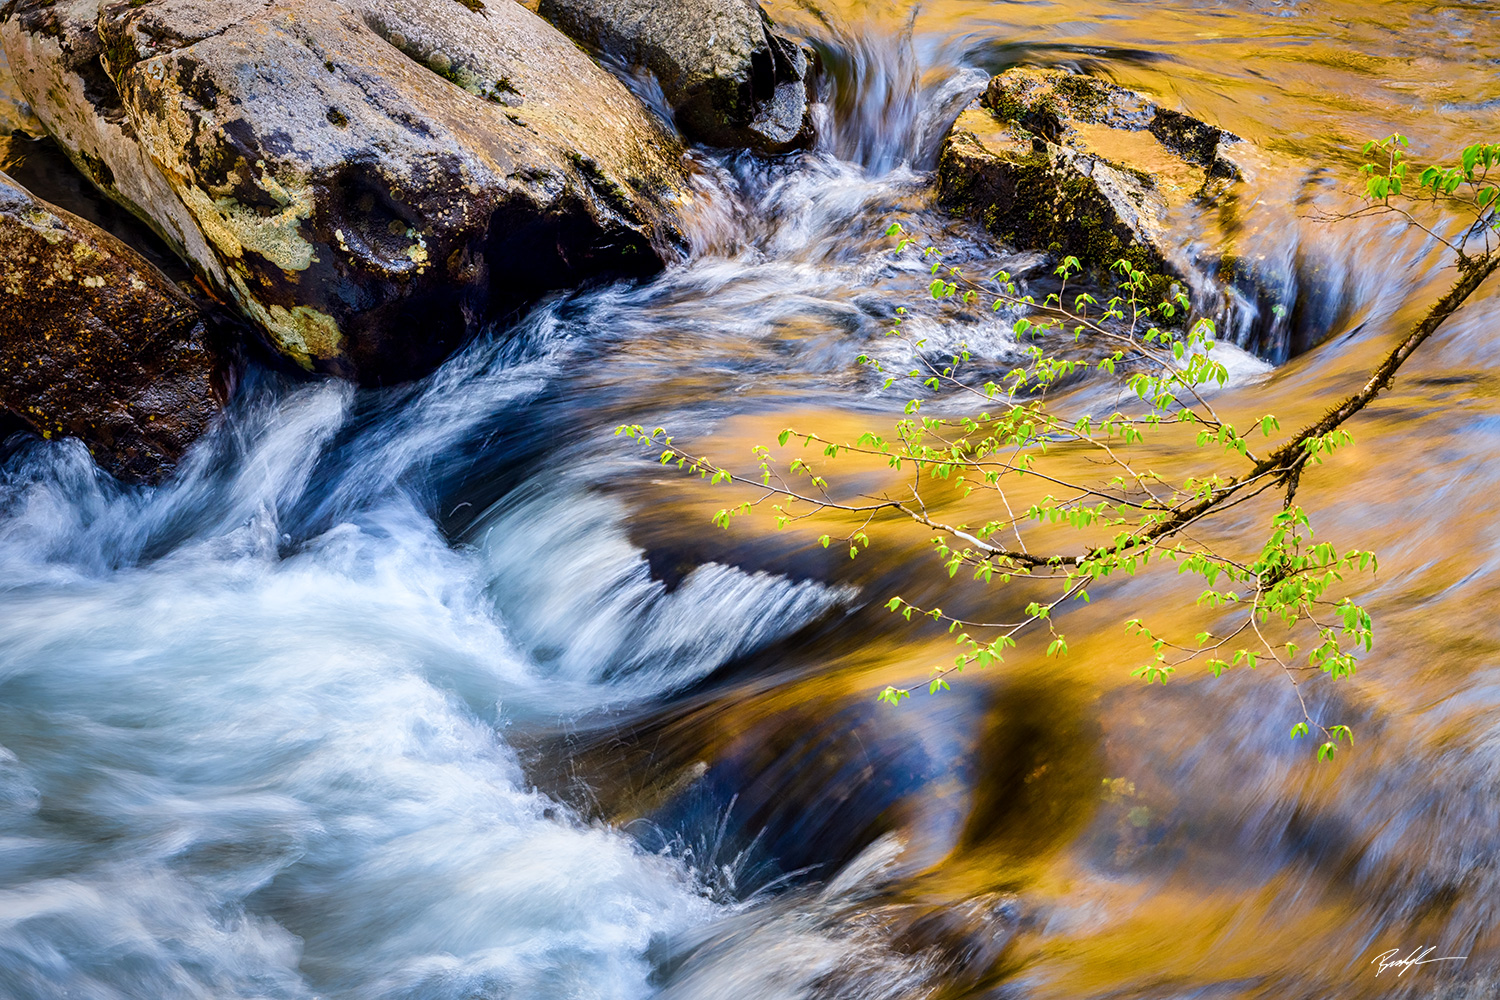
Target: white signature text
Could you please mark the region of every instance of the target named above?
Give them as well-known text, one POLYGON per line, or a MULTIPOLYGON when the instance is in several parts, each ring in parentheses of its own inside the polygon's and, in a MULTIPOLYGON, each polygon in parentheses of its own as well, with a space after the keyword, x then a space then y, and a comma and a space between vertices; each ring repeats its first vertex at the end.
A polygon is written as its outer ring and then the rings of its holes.
POLYGON ((1398 977, 1414 967, 1437 962, 1460 961, 1466 960, 1467 956, 1429 957, 1436 947, 1425 947, 1412 950, 1410 954, 1404 957, 1400 956, 1401 948, 1395 948, 1377 955, 1371 962, 1378 965, 1376 975, 1394 968, 1398 977))

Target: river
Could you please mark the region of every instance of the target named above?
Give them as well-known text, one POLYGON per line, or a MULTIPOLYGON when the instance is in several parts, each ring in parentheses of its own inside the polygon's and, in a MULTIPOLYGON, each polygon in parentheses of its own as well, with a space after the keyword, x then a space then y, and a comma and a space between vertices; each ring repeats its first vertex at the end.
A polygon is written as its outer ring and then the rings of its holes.
MULTIPOLYGON (((623 421, 666 426, 718 457, 743 459, 788 423, 842 435, 886 422, 894 404, 854 362, 923 291, 922 271, 892 258, 883 228, 897 220, 988 268, 1018 259, 930 207, 932 159, 947 124, 994 72, 1022 60, 1099 72, 1262 145, 1285 167, 1242 211, 1233 235, 1280 278, 1285 314, 1226 305, 1237 377, 1216 406, 1300 425, 1350 390, 1446 283, 1442 253, 1389 225, 1314 219, 1355 205, 1341 189, 1364 139, 1402 131, 1418 152, 1442 157, 1500 127, 1500 14, 1490 2, 1291 0, 862 3, 767 5, 819 52, 827 72, 821 146, 777 163, 704 155, 691 259, 650 281, 560 295, 476 342, 421 384, 373 392, 250 371, 228 416, 165 487, 128 491, 99 476, 78 442, 39 442, 6 456, 0 478, 0 997, 118 1000, 185 998, 832 1000, 985 997, 997 1000, 1497 997, 1500 982, 1500 385, 1494 286, 1452 319, 1353 427, 1356 443, 1305 476, 1302 499, 1328 539, 1378 550, 1381 572, 1351 585, 1376 616, 1378 645, 1352 681, 1310 686, 1314 706, 1354 726, 1357 746, 1326 765, 1286 737, 1295 697, 1266 671, 1184 676, 1149 690, 1129 676, 1143 654, 1120 624, 1141 611, 1192 632, 1192 592, 1171 575, 1146 574, 1063 616, 1073 649, 1062 662, 1025 645, 1006 663, 893 709, 874 698, 887 683, 914 684, 948 655, 945 637, 893 620, 885 600, 945 596, 923 536, 894 533, 856 560, 816 544, 817 528, 743 519, 725 533, 708 522, 727 494, 652 466, 611 433, 623 421), (1453 961, 1379 972, 1378 954, 1426 948, 1453 961)), ((917 310, 925 334, 1006 358, 1006 328, 917 310)), ((1222 219, 1181 219, 1183 247, 1224 238, 1222 219)))

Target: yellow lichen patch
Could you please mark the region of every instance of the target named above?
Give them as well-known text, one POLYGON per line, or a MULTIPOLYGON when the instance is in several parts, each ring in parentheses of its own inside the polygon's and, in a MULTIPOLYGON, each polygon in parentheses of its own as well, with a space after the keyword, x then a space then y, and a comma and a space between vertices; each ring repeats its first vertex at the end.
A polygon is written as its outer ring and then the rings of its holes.
POLYGON ((417 266, 418 273, 424 272, 430 260, 424 237, 408 228, 407 236, 417 241, 408 249, 407 255, 417 266))
POLYGON ((288 189, 273 176, 263 175, 257 182, 282 208, 273 215, 264 215, 230 198, 211 199, 208 194, 190 184, 179 184, 179 194, 194 216, 205 235, 220 253, 229 258, 240 258, 247 250, 257 253, 285 271, 292 272, 307 270, 313 260, 313 246, 299 234, 301 222, 312 215, 314 208, 314 194, 305 188, 288 189))
POLYGON ((336 322, 331 316, 305 305, 289 308, 279 305, 266 306, 253 297, 241 274, 230 272, 235 297, 250 317, 266 330, 281 351, 310 371, 315 361, 334 359, 342 352, 343 336, 336 322))
POLYGON ((306 366, 313 360, 327 360, 339 355, 343 339, 342 334, 333 318, 308 306, 297 306, 289 310, 279 305, 270 306, 267 325, 284 350, 306 366))
MULTIPOLYGON (((37 225, 37 232, 46 242, 52 245, 56 245, 64 241, 67 237, 55 216, 48 215, 37 225)), ((33 218, 27 221, 38 221, 33 218)))

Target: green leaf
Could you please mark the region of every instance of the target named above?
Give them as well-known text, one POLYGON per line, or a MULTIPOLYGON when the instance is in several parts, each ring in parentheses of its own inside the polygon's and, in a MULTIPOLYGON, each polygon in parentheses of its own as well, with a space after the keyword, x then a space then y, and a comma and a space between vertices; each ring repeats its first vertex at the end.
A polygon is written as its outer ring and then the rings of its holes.
POLYGON ((1472 177, 1473 170, 1480 157, 1483 148, 1482 145, 1473 145, 1464 149, 1461 155, 1461 159, 1462 171, 1466 178, 1472 177))

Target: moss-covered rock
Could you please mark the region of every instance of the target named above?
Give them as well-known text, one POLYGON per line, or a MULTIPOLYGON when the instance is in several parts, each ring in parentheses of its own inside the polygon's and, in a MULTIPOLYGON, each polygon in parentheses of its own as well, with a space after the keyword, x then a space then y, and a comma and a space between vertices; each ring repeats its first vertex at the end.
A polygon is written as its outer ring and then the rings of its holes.
POLYGON ((945 207, 976 219, 1007 244, 1023 249, 1044 251, 1055 257, 1075 255, 1089 270, 1103 271, 1122 258, 1155 280, 1169 271, 1156 239, 1165 207, 1150 183, 1110 163, 1036 137, 1022 138, 1008 132, 997 132, 987 111, 974 107, 961 115, 941 150, 939 165, 939 199, 945 207))
POLYGON ((1021 249, 1076 256, 1089 269, 1100 272, 1122 258, 1149 276, 1153 297, 1165 291, 1176 275, 1165 240, 1167 218, 1172 209, 1202 195, 1212 181, 1237 177, 1231 148, 1239 139, 1189 116, 1159 108, 1138 94, 1102 80, 1058 70, 1015 68, 994 78, 982 96, 960 115, 941 148, 938 174, 940 203, 975 219, 1005 242, 1021 249))
POLYGON ((92 224, 32 197, 4 174, 0 174, 0 407, 45 437, 72 436, 84 440, 101 466, 126 481, 154 481, 169 473, 186 447, 203 432, 221 408, 227 380, 209 346, 207 325, 197 306, 138 254, 92 224))
POLYGON ((709 144, 775 153, 810 145, 814 137, 807 97, 808 60, 799 46, 775 33, 770 19, 755 0, 539 0, 538 12, 572 37, 626 61, 645 66, 656 76, 684 134, 709 144))
POLYGON ((1135 167, 1150 175, 1168 174, 1167 180, 1202 183, 1205 173, 1232 179, 1237 174, 1234 151, 1243 141, 1233 134, 1185 114, 1160 107, 1139 94, 1099 78, 1060 70, 1016 67, 994 77, 979 100, 1001 122, 1073 149, 1109 158, 1113 154, 1145 161, 1135 167), (1154 145, 1140 133, 1149 133, 1154 145), (1184 167, 1203 168, 1198 173, 1184 167))
POLYGON ((427 372, 489 318, 595 275, 650 273, 679 252, 677 213, 687 189, 682 149, 637 99, 564 36, 518 3, 468 4, 436 0, 12 0, 0 7, 0 38, 23 91, 50 132, 100 188, 144 218, 220 292, 237 303, 279 350, 306 367, 378 383, 404 380, 427 372))

